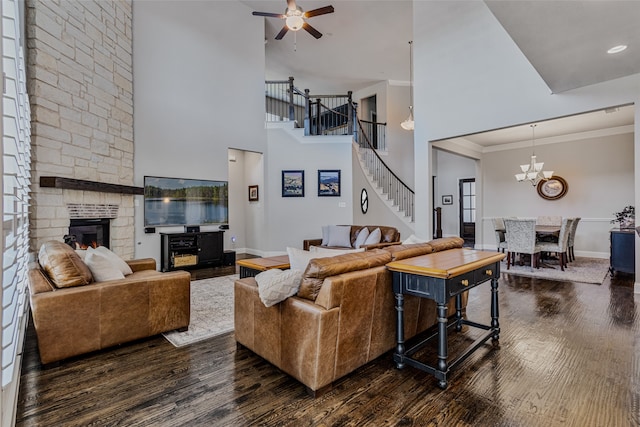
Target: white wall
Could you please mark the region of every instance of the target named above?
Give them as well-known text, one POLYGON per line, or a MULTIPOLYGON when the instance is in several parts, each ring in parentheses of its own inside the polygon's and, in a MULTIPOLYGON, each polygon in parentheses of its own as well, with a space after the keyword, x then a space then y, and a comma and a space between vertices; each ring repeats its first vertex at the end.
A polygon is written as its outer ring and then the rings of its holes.
MULTIPOLYGON (((204 2, 199 1, 135 1, 133 5, 133 30, 135 185, 142 185, 144 175, 223 180, 229 180, 228 148, 263 152, 266 146, 266 134, 264 127, 264 23, 251 15, 249 8, 236 1, 204 2)), ((155 257, 158 261, 160 252, 159 236, 155 234, 144 234, 142 196, 136 196, 135 203, 136 257, 155 257)), ((245 206, 234 202, 235 198, 246 201, 246 185, 230 182, 230 232, 225 232, 225 250, 232 232, 239 232, 245 225, 237 206, 245 206)), ((165 228, 156 231, 181 231, 181 228, 165 228)))
MULTIPOLYGON (((471 1, 445 2, 429 2, 415 1, 414 6, 414 91, 416 126, 415 136, 416 206, 418 222, 415 230, 430 229, 429 200, 430 155, 427 145, 429 141, 600 109, 605 107, 640 102, 640 74, 552 95, 547 86, 488 9, 484 2, 471 1), (447 12, 455 10, 456 19, 451 19, 447 12)), ((634 202, 640 199, 640 150, 635 148, 634 202)), ((640 147, 640 113, 636 108, 634 147, 640 147)), ((640 267, 640 246, 636 241, 636 264, 640 267)), ((486 194, 496 190, 486 183, 484 190, 486 194)))
MULTIPOLYGON (((459 180, 467 178, 475 178, 476 165, 476 161, 465 157, 439 150, 433 151, 437 165, 435 196, 435 207, 442 207, 442 228, 444 237, 451 236, 460 236, 459 207, 459 180), (442 195, 453 195, 453 205, 442 205, 442 195)), ((477 230, 481 224, 476 224, 477 230)))
POLYGON ((356 102, 376 94, 377 104, 378 123, 387 123, 386 130, 386 139, 387 151, 379 153, 383 160, 396 175, 408 186, 413 189, 414 185, 413 132, 407 131, 401 128, 400 123, 406 119, 409 113, 410 95, 409 85, 396 82, 385 81, 355 92, 353 97, 356 102))
POLYGON ((259 254, 264 255, 284 254, 287 246, 302 248, 304 239, 321 238, 321 226, 331 224, 353 224, 352 187, 351 138, 342 136, 338 137, 324 136, 302 136, 303 129, 290 130, 291 124, 283 123, 281 128, 268 129, 268 149, 265 155, 265 202, 266 214, 264 231, 269 237, 259 254), (318 169, 341 169, 341 197, 318 197, 317 184, 317 173, 318 169), (305 197, 282 197, 281 184, 282 170, 305 170, 305 197))
MULTIPOLYGON (((425 146, 429 141, 578 113, 640 100, 640 74, 558 94, 551 94, 544 82, 491 13, 483 2, 460 1, 456 2, 414 2, 414 90, 416 125, 415 133, 417 208, 419 212, 428 210, 428 171, 422 166, 429 164, 429 153, 425 146), (444 18, 444 12, 455 8, 457 19, 444 18)), ((424 221, 416 227, 430 227, 424 221)))
MULTIPOLYGON (((408 222, 404 221, 393 212, 385 202, 386 197, 379 194, 371 185, 360 164, 357 153, 354 148, 352 165, 353 171, 353 223, 360 225, 384 225, 396 227, 400 233, 402 240, 415 233, 413 229, 408 222), (363 188, 367 190, 368 196, 368 209, 366 214, 363 215, 360 204, 361 192, 363 188)), ((423 238, 428 238, 431 236, 426 236, 423 238)))
POLYGON ((516 216, 536 217, 542 215, 549 215, 582 218, 576 233, 576 254, 608 258, 609 254, 609 231, 614 225, 610 223, 614 212, 634 203, 634 134, 623 134, 583 139, 547 145, 537 145, 536 152, 539 161, 544 161, 545 169, 552 170, 568 182, 568 193, 560 199, 551 201, 543 199, 529 183, 518 183, 514 177, 520 163, 525 163, 531 154, 531 148, 486 153, 483 158, 483 178, 488 190, 484 194, 484 217, 478 219, 478 227, 483 226, 485 239, 478 243, 487 248, 495 248, 495 240, 491 218, 495 217, 516 216))

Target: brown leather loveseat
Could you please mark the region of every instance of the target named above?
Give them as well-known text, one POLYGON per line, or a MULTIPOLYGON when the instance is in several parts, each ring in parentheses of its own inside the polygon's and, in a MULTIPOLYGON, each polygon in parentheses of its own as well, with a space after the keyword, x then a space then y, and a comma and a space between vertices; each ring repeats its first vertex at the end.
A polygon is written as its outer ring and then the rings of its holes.
MULTIPOLYGON (((361 246, 367 250, 386 247, 387 246, 400 244, 400 232, 395 227, 370 225, 351 225, 350 234, 350 246, 353 247, 359 232, 366 227, 370 233, 371 232, 378 228, 381 230, 381 238, 379 243, 372 244, 361 246)), ((309 250, 311 246, 330 247, 332 246, 322 246, 323 238, 317 239, 307 239, 303 240, 303 250, 309 250)), ((333 247, 336 248, 343 248, 344 246, 339 247, 333 247)))
POLYGON ((94 282, 89 269, 71 247, 62 242, 52 241, 43 244, 39 254, 41 263, 46 252, 46 264, 43 268, 38 261, 31 264, 29 272, 30 301, 33 320, 36 332, 41 362, 45 364, 175 329, 187 329, 190 318, 190 273, 183 271, 161 273, 156 270, 156 261, 152 258, 126 261, 133 272, 123 279, 94 282))
MULTIPOLYGON (((262 303, 255 278, 238 279, 235 283, 235 338, 238 343, 248 348, 303 383, 312 396, 338 379, 395 347, 396 343, 396 319, 395 300, 392 288, 392 276, 385 266, 389 262, 462 246, 463 239, 455 237, 439 239, 427 243, 407 245, 395 245, 382 249, 376 249, 324 258, 312 259, 304 273, 298 294, 268 308, 262 303)), ((434 301, 405 295, 405 338, 408 339, 436 324, 436 307, 434 301)), ((452 303, 449 307, 449 315, 453 315, 455 311, 452 303)), ((463 304, 466 308, 467 293, 463 297, 463 304)))

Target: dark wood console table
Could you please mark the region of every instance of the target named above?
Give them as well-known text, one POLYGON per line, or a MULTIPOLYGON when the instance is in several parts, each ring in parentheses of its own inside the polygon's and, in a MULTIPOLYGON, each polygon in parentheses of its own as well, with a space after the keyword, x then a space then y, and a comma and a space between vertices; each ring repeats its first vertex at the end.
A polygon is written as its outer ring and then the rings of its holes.
POLYGON ((445 389, 448 384, 447 380, 449 373, 453 369, 490 338, 495 341, 499 339, 498 282, 500 271, 500 262, 506 255, 501 253, 461 249, 453 249, 403 260, 391 262, 387 266, 393 276, 393 288, 396 299, 397 321, 397 343, 394 360, 398 369, 402 369, 406 364, 428 372, 437 378, 439 387, 445 389), (405 349, 404 332, 404 294, 435 300, 437 307, 437 333, 408 349, 405 349), (485 325, 462 318, 462 293, 491 280, 491 325, 485 325), (463 324, 488 331, 477 339, 454 360, 448 362, 447 328, 454 326, 457 331, 461 331, 463 324), (433 367, 411 357, 436 335, 438 340, 437 365, 433 367), (450 324, 447 316, 447 307, 449 300, 456 297, 456 313, 450 324))
POLYGON ((215 266, 221 266, 223 263, 224 252, 223 245, 223 230, 218 231, 185 233, 160 233, 161 241, 161 271, 164 272, 179 269, 201 268, 215 266))

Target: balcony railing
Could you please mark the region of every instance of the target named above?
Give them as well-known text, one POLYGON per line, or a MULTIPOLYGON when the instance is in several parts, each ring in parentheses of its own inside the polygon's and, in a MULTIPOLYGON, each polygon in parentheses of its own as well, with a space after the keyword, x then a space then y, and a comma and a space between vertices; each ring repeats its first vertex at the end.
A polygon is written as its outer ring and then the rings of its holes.
POLYGON ((377 151, 386 151, 386 124, 357 119, 357 104, 353 102, 351 90, 345 95, 312 95, 308 89, 301 91, 295 87, 293 76, 287 80, 265 82, 266 112, 266 122, 294 121, 296 127, 303 127, 306 135, 353 135, 365 164, 374 181, 390 199, 394 205, 414 222, 414 192, 399 178, 394 174, 380 157, 377 151))
MULTIPOLYGON (((270 122, 293 121, 296 127, 305 128, 305 135, 353 135, 355 130, 354 125, 357 114, 357 104, 353 102, 351 91, 344 95, 316 95, 310 93, 309 88, 302 91, 295 87, 293 76, 286 80, 265 81, 266 121, 270 122)), ((363 121, 364 132, 375 149, 386 151, 386 123, 379 123, 368 121, 363 121)))

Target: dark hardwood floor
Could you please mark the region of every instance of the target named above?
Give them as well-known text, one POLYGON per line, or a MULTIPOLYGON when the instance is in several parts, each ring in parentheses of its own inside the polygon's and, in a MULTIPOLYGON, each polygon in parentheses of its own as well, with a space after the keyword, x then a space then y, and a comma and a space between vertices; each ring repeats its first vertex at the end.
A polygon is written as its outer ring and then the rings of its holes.
MULTIPOLYGON (((501 335, 499 345, 485 344, 454 372, 447 390, 438 389, 435 378, 413 368, 395 369, 390 352, 336 382, 332 390, 315 400, 307 395, 302 385, 245 348, 237 348, 232 333, 178 349, 160 336, 65 361, 45 370, 39 364, 34 328, 28 329, 17 412, 17 426, 96 426, 100 425, 153 426, 289 426, 378 426, 382 425, 425 426, 640 426, 640 330, 638 298, 633 292, 632 277, 608 279, 601 285, 539 280, 502 274, 500 285, 500 313, 501 335)), ((467 311, 469 319, 489 322, 489 283, 472 290, 467 311)), ((472 330, 451 334, 450 355, 467 344, 473 336, 472 330)), ((432 349, 422 356, 435 357, 432 349)))

